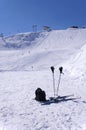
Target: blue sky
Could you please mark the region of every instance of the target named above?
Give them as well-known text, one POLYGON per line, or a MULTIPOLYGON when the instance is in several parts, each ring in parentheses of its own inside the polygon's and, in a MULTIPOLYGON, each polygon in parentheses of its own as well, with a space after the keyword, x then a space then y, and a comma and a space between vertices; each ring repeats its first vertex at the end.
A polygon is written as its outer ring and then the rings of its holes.
POLYGON ((54 29, 65 29, 73 25, 76 25, 81 27, 86 25, 86 0, 0 0, 0 33, 2 33, 5 35, 9 35, 14 34, 19 32, 23 32, 32 31, 32 25, 35 24, 37 25, 39 32, 42 28, 42 26, 46 25, 51 27, 54 29))

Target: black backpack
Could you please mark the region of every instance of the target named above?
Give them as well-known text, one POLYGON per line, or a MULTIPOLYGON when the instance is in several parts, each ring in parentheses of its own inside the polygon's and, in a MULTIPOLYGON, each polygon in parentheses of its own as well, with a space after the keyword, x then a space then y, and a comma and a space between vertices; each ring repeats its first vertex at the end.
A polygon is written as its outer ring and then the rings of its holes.
POLYGON ((35 92, 35 96, 37 97, 34 98, 38 101, 46 101, 46 95, 45 90, 44 92, 41 88, 37 88, 35 92))

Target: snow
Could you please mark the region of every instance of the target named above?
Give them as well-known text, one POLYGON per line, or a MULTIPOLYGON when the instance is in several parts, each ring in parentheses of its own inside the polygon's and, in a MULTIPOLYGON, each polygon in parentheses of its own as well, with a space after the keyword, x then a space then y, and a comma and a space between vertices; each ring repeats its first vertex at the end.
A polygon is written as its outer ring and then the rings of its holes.
POLYGON ((86 68, 85 70, 86 63, 86 59, 85 61, 86 55, 86 44, 84 45, 83 45, 77 54, 73 56, 72 57, 66 64, 66 66, 68 69, 68 70, 71 74, 71 75, 75 76, 73 75, 77 76, 80 76, 84 74, 86 74, 86 68))
POLYGON ((66 30, 54 30, 50 32, 38 32, 37 34, 29 33, 24 33, 18 34, 14 36, 10 36, 0 40, 0 98, 0 130, 86 130, 86 81, 86 67, 85 69, 86 61, 86 29, 68 29, 66 30), (57 90, 59 75, 59 66, 63 66, 64 70, 64 74, 61 75, 61 81, 59 91, 59 96, 67 96, 63 101, 63 99, 58 102, 50 101, 49 98, 54 96, 53 91, 52 73, 50 69, 51 64, 55 67, 55 89, 57 90), (46 93, 46 97, 48 101, 44 102, 39 102, 35 101, 35 91, 38 87, 42 88, 46 93))

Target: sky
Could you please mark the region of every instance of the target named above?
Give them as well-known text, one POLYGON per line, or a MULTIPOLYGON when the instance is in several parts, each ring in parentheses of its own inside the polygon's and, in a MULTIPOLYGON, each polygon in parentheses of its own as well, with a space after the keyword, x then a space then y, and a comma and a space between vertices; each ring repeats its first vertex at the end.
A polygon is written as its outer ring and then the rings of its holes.
POLYGON ((81 27, 86 26, 86 0, 0 0, 0 33, 2 33, 5 35, 10 35, 23 32, 31 32, 33 31, 32 27, 33 25, 37 25, 37 30, 40 31, 41 31, 43 26, 48 26, 52 28, 53 29, 65 29, 73 25, 75 25, 81 27))

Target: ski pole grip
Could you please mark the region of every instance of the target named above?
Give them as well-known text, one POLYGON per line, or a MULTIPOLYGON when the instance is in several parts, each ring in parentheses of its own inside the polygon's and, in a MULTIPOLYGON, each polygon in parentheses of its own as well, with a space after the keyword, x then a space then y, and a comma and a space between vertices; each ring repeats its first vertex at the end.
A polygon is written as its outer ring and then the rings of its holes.
POLYGON ((59 67, 60 74, 64 73, 61 71, 63 71, 63 67, 59 67))
POLYGON ((52 67, 51 65, 51 70, 53 74, 55 69, 53 66, 52 67))

